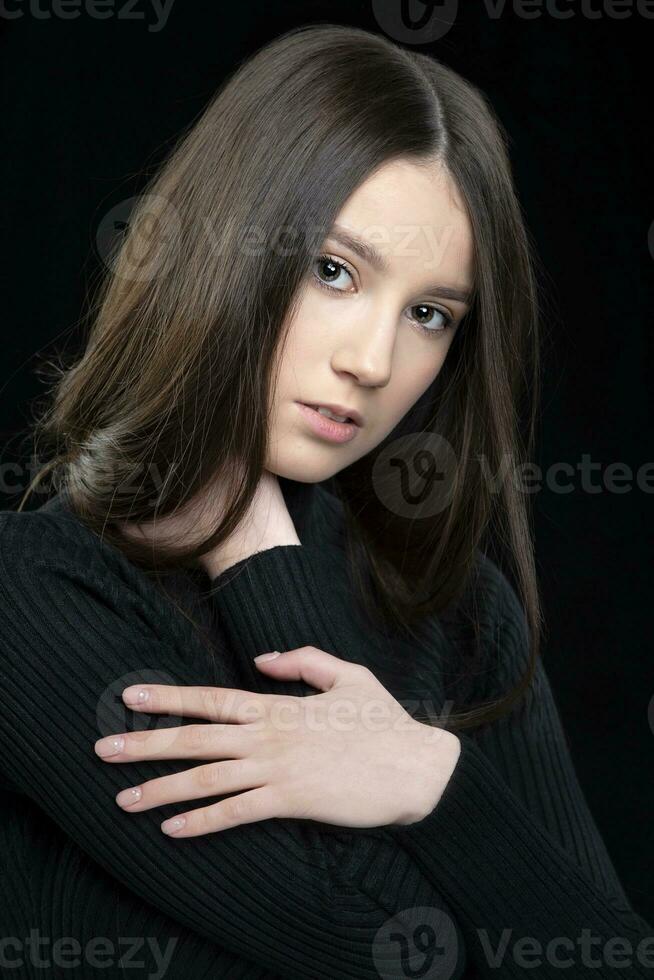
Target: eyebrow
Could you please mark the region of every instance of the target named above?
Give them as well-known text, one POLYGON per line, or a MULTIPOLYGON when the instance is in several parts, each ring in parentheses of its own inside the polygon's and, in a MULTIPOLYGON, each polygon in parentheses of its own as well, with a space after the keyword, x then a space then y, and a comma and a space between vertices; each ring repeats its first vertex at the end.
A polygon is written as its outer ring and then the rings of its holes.
MULTIPOLYGON (((380 251, 372 244, 354 236, 340 225, 334 224, 326 237, 338 242, 362 258, 378 271, 387 272, 389 268, 387 261, 380 251)), ((473 295, 472 290, 464 290, 440 284, 435 284, 426 288, 425 292, 432 292, 444 297, 458 301, 465 304, 469 304, 473 295)))

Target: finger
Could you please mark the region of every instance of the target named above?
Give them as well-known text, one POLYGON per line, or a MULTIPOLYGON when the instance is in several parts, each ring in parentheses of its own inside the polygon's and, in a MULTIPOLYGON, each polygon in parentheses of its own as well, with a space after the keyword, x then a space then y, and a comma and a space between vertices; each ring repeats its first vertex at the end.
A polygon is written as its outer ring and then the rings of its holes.
POLYGON ((249 823, 284 815, 279 810, 276 794, 270 786, 266 785, 231 797, 218 803, 184 813, 165 821, 160 825, 163 832, 175 837, 191 837, 210 833, 249 823))
POLYGON ((226 758, 239 758, 249 754, 256 745, 256 732, 246 725, 228 725, 200 724, 146 731, 138 731, 108 736, 95 742, 94 749, 103 761, 112 762, 185 758, 207 759, 226 758))
POLYGON ((266 782, 260 765, 249 759, 243 760, 239 759, 201 765, 183 772, 153 779, 138 786, 133 786, 120 791, 115 798, 118 805, 130 812, 140 812, 166 804, 231 793, 256 787, 266 782))
POLYGON ((271 677, 287 680, 302 680, 321 691, 325 692, 343 683, 352 683, 355 678, 360 678, 363 672, 372 676, 365 666, 347 661, 313 646, 306 646, 282 653, 277 657, 266 660, 254 660, 258 668, 271 677))
POLYGON ((263 713, 263 701, 267 696, 258 695, 253 692, 229 688, 193 686, 144 684, 129 686, 122 691, 122 698, 125 704, 134 710, 204 718, 210 721, 241 722, 248 720, 253 713, 263 713))

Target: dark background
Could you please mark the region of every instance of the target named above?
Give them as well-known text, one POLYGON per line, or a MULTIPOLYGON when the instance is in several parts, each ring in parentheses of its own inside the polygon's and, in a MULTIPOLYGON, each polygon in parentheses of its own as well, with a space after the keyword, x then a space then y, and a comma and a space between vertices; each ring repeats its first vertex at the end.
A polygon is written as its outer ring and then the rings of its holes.
MULTIPOLYGON (((654 199, 646 180, 652 165, 644 147, 651 128, 651 57, 654 23, 634 6, 622 5, 618 19, 608 0, 559 0, 559 4, 528 4, 529 17, 519 15, 519 5, 463 1, 436 5, 452 25, 439 39, 415 49, 431 53, 483 88, 509 131, 515 177, 526 219, 544 265, 549 296, 541 431, 536 460, 545 471, 558 462, 568 463, 577 475, 557 477, 571 489, 563 494, 545 483, 535 499, 536 548, 548 633, 544 655, 584 791, 626 889, 638 912, 654 921, 654 861, 650 847, 654 790, 654 672, 652 668, 652 459, 650 383, 652 364, 652 275, 654 271, 654 199), (620 493, 606 489, 607 468, 614 462, 630 467, 620 493), (585 453, 593 464, 594 493, 584 489, 578 467, 585 453), (636 482, 639 467, 649 464, 649 486, 636 482)), ((96 239, 108 212, 136 193, 177 134, 193 122, 227 72, 267 40, 298 24, 321 22, 352 24, 383 33, 375 2, 192 3, 175 0, 160 30, 151 3, 137 0, 128 19, 125 0, 116 0, 110 16, 97 20, 81 2, 78 17, 64 20, 46 0, 40 0, 40 16, 16 0, 4 7, 21 13, 13 20, 1 14, 4 151, 0 159, 3 212, 3 342, 0 507, 15 508, 26 486, 25 471, 10 468, 20 457, 34 397, 44 392, 34 370, 38 355, 74 346, 82 336, 79 321, 92 280, 101 268, 96 239)))

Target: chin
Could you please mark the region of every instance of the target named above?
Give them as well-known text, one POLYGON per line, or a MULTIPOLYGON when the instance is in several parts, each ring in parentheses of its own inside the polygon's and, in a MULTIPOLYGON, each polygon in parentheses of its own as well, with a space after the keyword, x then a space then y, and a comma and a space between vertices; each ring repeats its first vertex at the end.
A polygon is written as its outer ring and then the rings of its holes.
POLYGON ((271 455, 266 461, 265 468, 274 475, 298 482, 310 484, 320 483, 330 478, 353 461, 348 458, 346 462, 344 458, 328 446, 324 449, 319 446, 309 446, 303 445, 296 448, 295 452, 284 452, 271 455))

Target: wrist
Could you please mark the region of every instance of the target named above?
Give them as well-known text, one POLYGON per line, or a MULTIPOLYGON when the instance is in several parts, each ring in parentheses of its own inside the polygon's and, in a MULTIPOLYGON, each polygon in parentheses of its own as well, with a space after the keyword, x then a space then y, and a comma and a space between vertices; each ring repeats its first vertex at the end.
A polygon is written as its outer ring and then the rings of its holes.
POLYGON ((402 825, 408 825, 421 820, 428 816, 436 807, 455 770, 461 751, 461 740, 453 733, 441 728, 419 722, 419 735, 415 749, 416 774, 415 785, 416 791, 410 811, 404 819, 396 822, 402 825))

